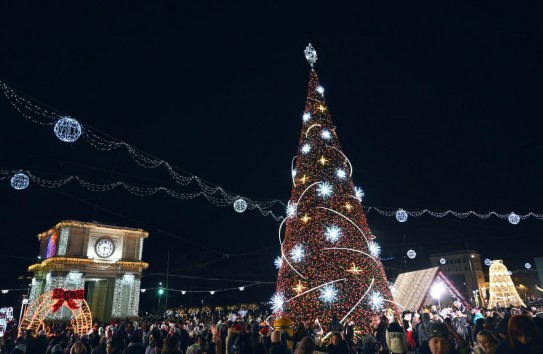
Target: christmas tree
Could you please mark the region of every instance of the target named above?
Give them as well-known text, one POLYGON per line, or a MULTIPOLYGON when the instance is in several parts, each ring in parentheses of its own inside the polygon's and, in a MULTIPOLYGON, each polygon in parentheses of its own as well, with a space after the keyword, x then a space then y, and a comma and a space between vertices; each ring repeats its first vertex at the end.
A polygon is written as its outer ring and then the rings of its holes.
POLYGON ((311 67, 309 85, 297 155, 293 161, 292 176, 293 186, 287 209, 287 217, 280 226, 281 256, 276 259, 276 265, 279 269, 276 291, 271 300, 274 314, 287 316, 295 322, 318 319, 326 330, 334 314, 343 323, 348 316, 365 331, 369 329, 372 314, 380 314, 385 307, 394 308, 388 282, 379 256, 380 248, 368 226, 362 203, 363 191, 355 186, 352 181, 353 167, 343 152, 324 98, 324 89, 319 83, 317 74, 313 67, 316 60, 316 53, 311 44, 304 50, 311 67))
POLYGON ((521 306, 526 307, 519 295, 511 278, 511 275, 506 266, 504 265, 502 260, 493 260, 489 268, 490 288, 490 296, 487 308, 514 306, 521 306))

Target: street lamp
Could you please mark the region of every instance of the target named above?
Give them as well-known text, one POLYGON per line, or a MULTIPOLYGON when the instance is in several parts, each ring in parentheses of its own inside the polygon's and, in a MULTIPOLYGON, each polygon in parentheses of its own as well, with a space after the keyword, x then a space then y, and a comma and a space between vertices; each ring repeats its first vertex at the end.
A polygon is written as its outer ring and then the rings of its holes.
POLYGON ((443 293, 444 293, 445 289, 442 283, 440 282, 435 282, 430 291, 432 297, 438 300, 438 306, 440 306, 440 298, 443 293))
POLYGON ((161 297, 164 293, 164 289, 162 288, 162 284, 160 281, 159 286, 160 286, 158 290, 158 311, 160 314, 161 301, 161 297))

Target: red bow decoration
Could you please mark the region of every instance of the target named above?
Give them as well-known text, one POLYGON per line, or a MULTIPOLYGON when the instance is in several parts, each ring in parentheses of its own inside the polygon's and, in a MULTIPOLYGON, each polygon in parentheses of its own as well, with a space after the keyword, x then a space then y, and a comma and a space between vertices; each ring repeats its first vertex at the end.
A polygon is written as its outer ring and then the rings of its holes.
POLYGON ((58 301, 53 304, 52 313, 57 312, 63 305, 65 301, 69 308, 73 310, 78 309, 79 307, 74 300, 81 300, 85 298, 85 293, 84 289, 74 290, 65 290, 61 288, 57 288, 53 290, 53 295, 52 299, 58 301))

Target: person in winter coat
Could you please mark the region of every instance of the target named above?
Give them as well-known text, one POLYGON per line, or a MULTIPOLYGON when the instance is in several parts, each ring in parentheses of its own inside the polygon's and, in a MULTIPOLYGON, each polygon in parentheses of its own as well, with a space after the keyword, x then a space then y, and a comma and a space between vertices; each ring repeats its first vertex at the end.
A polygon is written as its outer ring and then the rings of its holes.
POLYGON ((342 339, 341 334, 337 332, 334 332, 331 339, 332 345, 331 343, 328 347, 328 354, 350 354, 350 349, 347 342, 346 341, 342 339))
POLYGON ((472 353, 475 354, 495 354, 495 351, 500 342, 492 332, 485 330, 483 330, 478 333, 477 338, 477 345, 473 348, 472 353))
POLYGON ((543 352, 543 348, 541 348, 540 335, 532 319, 525 315, 513 315, 509 321, 508 326, 508 336, 496 349, 495 354, 534 354, 543 352))
POLYGON ((388 327, 386 333, 386 340, 387 346, 391 354, 406 354, 408 350, 407 345, 407 336, 404 329, 398 322, 396 318, 394 318, 388 327))
POLYGON ((430 338, 432 324, 430 320, 430 316, 429 313, 424 312, 421 316, 421 321, 417 326, 417 331, 418 335, 417 342, 418 346, 417 347, 417 352, 420 352, 420 348, 427 346, 430 338))

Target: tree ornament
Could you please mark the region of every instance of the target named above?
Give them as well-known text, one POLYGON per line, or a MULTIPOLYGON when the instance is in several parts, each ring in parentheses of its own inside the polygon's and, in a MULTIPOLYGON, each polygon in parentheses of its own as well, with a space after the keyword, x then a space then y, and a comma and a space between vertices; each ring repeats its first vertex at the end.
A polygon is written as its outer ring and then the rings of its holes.
POLYGON ((72 118, 66 116, 59 119, 56 123, 54 127, 54 132, 58 139, 64 142, 75 142, 80 137, 82 132, 82 128, 79 122, 72 118))
POLYGON ((287 216, 292 217, 296 216, 297 212, 297 205, 296 203, 292 203, 287 206, 287 216))
POLYGON ((516 214, 513 212, 511 212, 508 217, 508 221, 512 224, 515 225, 519 223, 520 221, 520 217, 516 214))
POLYGON ((247 202, 243 199, 237 199, 234 203, 234 207, 235 211, 239 213, 243 213, 247 208, 247 202))
POLYGON ((280 269, 282 265, 283 262, 282 257, 278 256, 274 261, 274 264, 277 269, 280 269))
POLYGON ((273 312, 281 311, 283 310, 283 306, 285 302, 285 299, 282 293, 275 293, 270 300, 272 307, 273 312))
POLYGON ((403 222, 407 221, 408 217, 408 215, 406 211, 400 208, 400 209, 397 210, 396 214, 396 218, 398 221, 403 223, 403 222))
POLYGON ((319 94, 323 95, 325 90, 324 89, 322 86, 318 86, 316 89, 316 90, 319 94))
POLYGON ((344 179, 347 175, 345 170, 343 169, 337 169, 336 174, 340 179, 344 179))
POLYGON ((327 303, 336 302, 338 298, 338 291, 334 286, 333 284, 329 284, 320 289, 320 295, 319 297, 322 301, 327 303))
POLYGON ((307 112, 303 114, 303 121, 306 122, 309 120, 310 120, 311 116, 312 115, 308 112, 307 112))
POLYGON ((377 243, 374 241, 370 241, 368 245, 369 250, 372 256, 376 257, 377 259, 380 255, 381 251, 381 246, 377 243))
POLYGON ((309 153, 311 149, 311 146, 308 144, 304 144, 302 147, 302 153, 305 154, 309 153))
POLYGON ((443 258, 440 259, 440 264, 444 265, 445 263, 446 265, 446 260, 443 258))
POLYGON ((291 250, 290 254, 294 262, 300 262, 303 258, 305 256, 305 252, 302 246, 301 245, 297 245, 291 250))
POLYGON ((29 185, 29 178, 26 174, 22 173, 16 173, 11 179, 11 185, 14 189, 18 190, 22 190, 27 188, 29 185))
POLYGON ((360 201, 362 201, 362 197, 363 198, 365 194, 361 187, 355 187, 355 192, 356 198, 360 201))
POLYGON ((372 296, 371 294, 370 303, 371 305, 374 310, 378 310, 382 308, 384 304, 384 299, 382 295, 377 292, 373 292, 372 296))
POLYGON ((416 252, 413 250, 411 249, 407 251, 407 255, 410 259, 414 259, 416 256, 416 252))
POLYGON ((331 138, 331 134, 329 130, 323 130, 321 133, 321 137, 326 140, 332 139, 331 138))
POLYGON ((338 226, 334 225, 330 225, 332 226, 327 227, 324 234, 327 241, 332 242, 334 243, 338 241, 342 234, 341 230, 338 226))
POLYGON ((324 198, 326 198, 330 196, 333 192, 333 188, 331 184, 327 182, 324 182, 320 183, 318 188, 317 189, 318 194, 324 198))
POLYGON ((309 43, 307 47, 305 48, 304 53, 307 60, 311 67, 313 67, 315 62, 317 61, 317 53, 316 51, 310 43, 309 43))

